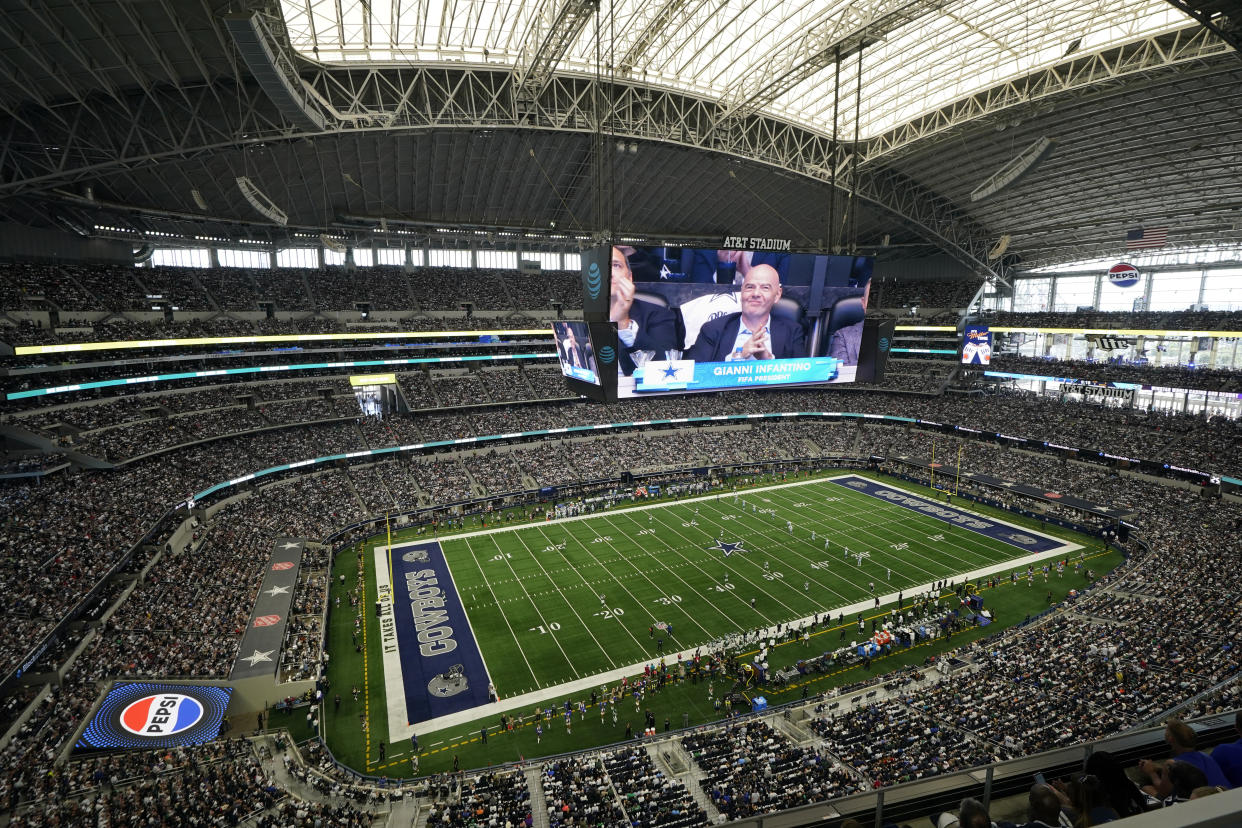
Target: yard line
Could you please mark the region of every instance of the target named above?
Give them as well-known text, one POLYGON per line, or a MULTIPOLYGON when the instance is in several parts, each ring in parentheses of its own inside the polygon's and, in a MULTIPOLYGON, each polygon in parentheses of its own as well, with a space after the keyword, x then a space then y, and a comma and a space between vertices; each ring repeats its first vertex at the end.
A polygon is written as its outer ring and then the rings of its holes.
MULTIPOLYGON (((813 575, 809 575, 801 570, 798 570, 798 574, 802 574, 805 580, 813 580, 820 587, 826 591, 831 593, 843 601, 848 602, 848 598, 825 584, 813 575)), ((775 545, 795 551, 782 541, 777 541, 775 545)), ((725 528, 723 519, 718 524, 723 532, 725 528)), ((757 533, 767 537, 766 533, 761 531, 757 533)), ((722 518, 726 515, 722 510, 721 514, 722 518)), ((796 588, 787 583, 786 585, 796 589, 796 588)), ((803 556, 801 556, 806 560, 810 560, 803 556)), ((715 523, 709 520, 708 523, 715 523)))
MULTIPOLYGON (((697 597, 699 595, 698 588, 684 579, 671 568, 660 562, 664 569, 683 584, 691 593, 697 597)), ((736 619, 730 616, 721 609, 714 600, 708 599, 706 602, 711 608, 715 610, 732 626, 736 626, 736 619)), ((610 523, 614 523, 616 519, 623 517, 627 518, 641 528, 641 524, 634 520, 632 515, 630 515, 626 512, 618 512, 608 517, 610 523)), ((654 537, 662 544, 675 552, 677 550, 662 539, 657 535, 652 535, 649 537, 654 537)), ((700 623, 700 627, 707 634, 710 640, 719 637, 707 630, 700 623)), ((656 558, 650 551, 644 550, 643 555, 648 558, 656 558)), ((683 613, 694 620, 687 609, 683 605, 682 609, 683 613)), ((712 578, 704 570, 696 566, 700 571, 709 578, 712 578)), ((694 565, 692 561, 687 560, 687 564, 694 565)), ((713 586, 719 586, 713 579, 713 586)))
MULTIPOLYGON (((593 639, 603 655, 612 667, 616 667, 616 662, 612 659, 611 655, 594 634, 586 622, 578 612, 576 608, 561 589, 555 578, 549 573, 519 533, 516 537, 530 556, 544 573, 546 578, 555 588, 558 594, 578 620, 582 628, 593 639)), ((556 547, 555 543, 539 528, 540 532, 552 547, 556 547)), ((584 577, 582 582, 587 583, 584 577)))
MULTIPOLYGON (((622 555, 622 560, 634 567, 635 572, 644 578, 663 595, 667 594, 663 587, 662 587, 654 581, 644 572, 635 565, 633 559, 626 558, 622 555)), ((698 626, 709 639, 712 638, 711 633, 705 628, 691 615, 687 612, 683 612, 691 622, 698 626)), ((646 605, 635 597, 624 584, 621 580, 614 577, 618 584, 638 603, 646 609, 646 605)), ((648 609, 647 611, 653 624, 658 621, 653 613, 648 609)), ((661 567, 667 572, 673 574, 671 569, 670 569, 661 562, 660 563, 661 567)), ((613 550, 619 554, 621 554, 612 543, 611 541, 607 541, 608 545, 613 548, 613 550)), ((594 559, 594 554, 587 550, 589 555, 590 553, 594 559)), ((645 556, 650 559, 652 556, 645 556)), ((655 562, 659 562, 657 558, 655 562)), ((611 521, 606 522, 611 523, 611 521)))
MULTIPOLYGON (((851 542, 856 542, 853 540, 859 536, 856 533, 860 531, 864 534, 869 536, 876 537, 875 533, 869 532, 865 529, 860 527, 867 525, 874 525, 859 520, 858 524, 851 523, 842 528, 832 527, 832 531, 837 533, 846 532, 851 532, 851 542)), ((848 568, 857 570, 862 575, 869 577, 874 577, 862 567, 850 562, 844 558, 840 561, 848 568)), ((882 548, 865 541, 861 547, 869 552, 873 550, 879 554, 888 555, 882 548)), ((934 574, 919 567, 915 567, 932 578, 936 578, 934 574)), ((776 527, 773 531, 779 531, 779 522, 776 527)), ((869 559, 876 560, 875 556, 869 555, 869 559)), ((785 547, 791 549, 795 554, 802 555, 789 547, 785 547)), ((817 527, 826 525, 816 522, 817 527)), ((760 532, 765 536, 767 536, 767 532, 760 532)), ((796 507, 789 507, 796 510, 796 507)), ((775 517, 774 520, 780 520, 775 517)), ((777 542, 783 546, 783 543, 777 542)))
MULTIPOLYGON (((976 551, 973 545, 964 546, 955 540, 948 542, 948 546, 961 551, 971 556, 981 558, 983 562, 979 563, 970 561, 963 557, 950 553, 944 556, 956 561, 964 567, 967 572, 969 569, 996 563, 998 559, 991 555, 992 549, 986 544, 982 547, 988 553, 976 551)), ((903 564, 909 563, 906 559, 885 550, 880 550, 886 561, 884 565, 888 566, 888 559, 892 559, 903 564)), ((915 520, 920 517, 914 512, 909 515, 901 515, 892 522, 903 525, 908 521, 915 520)), ((931 562, 928 556, 913 550, 909 550, 920 557, 931 562)), ((827 517, 823 510, 812 505, 812 510, 827 517)), ((920 567, 915 567, 928 575, 933 575, 929 571, 920 567)), ((875 533, 862 529, 865 534, 875 537, 875 533)), ((945 530, 951 530, 957 528, 946 524, 945 530)), ((870 523, 866 525, 874 527, 882 524, 870 523)), ((974 540, 974 538, 966 538, 962 537, 961 541, 974 540)), ((783 497, 783 493, 773 493, 778 497, 783 497)), ((926 527, 919 525, 919 530, 923 531, 926 527)), ((979 536, 980 539, 986 539, 986 536, 979 536)), ((829 516, 827 519, 832 520, 829 516)))
MULTIPOLYGON (((538 680, 525 652, 507 616, 500 607, 500 602, 492 588, 486 574, 483 570, 471 543, 467 538, 466 545, 480 573, 492 596, 498 611, 504 620, 527 666, 532 678, 538 687, 538 680)), ((481 640, 476 636, 476 645, 482 650, 481 640)))
MULTIPOLYGON (((854 521, 847 523, 840 519, 830 516, 821 509, 814 510, 824 516, 827 522, 815 522, 815 526, 824 527, 835 533, 852 533, 861 530, 862 534, 875 538, 882 544, 886 542, 884 538, 876 533, 868 531, 866 527, 893 527, 917 520, 917 515, 902 516, 895 520, 886 522, 864 521, 854 521)), ((861 547, 869 552, 874 551, 875 555, 868 554, 868 558, 887 568, 891 568, 890 563, 906 564, 910 562, 888 551, 886 547, 870 542, 864 541, 861 547)), ((848 568, 854 569, 870 578, 875 576, 865 569, 843 558, 841 562, 848 568)), ((913 553, 939 568, 945 568, 945 561, 931 559, 916 551, 913 553)), ((980 553, 973 553, 983 558, 985 564, 976 564, 975 567, 996 562, 995 560, 980 553)), ((933 579, 939 578, 937 574, 921 567, 914 567, 933 579)), ((951 555, 947 556, 956 559, 969 569, 969 562, 951 555)), ((853 494, 845 489, 841 494, 853 494)), ((837 491, 835 484, 832 489, 825 491, 837 491)), ((861 505, 856 512, 861 513, 861 505)), ((790 506, 794 510, 800 507, 790 506)), ((894 532, 902 530, 894 528, 894 532)))
MULTIPOLYGON (((745 576, 740 570, 722 561, 722 565, 729 570, 743 579, 746 584, 755 590, 779 604, 791 613, 796 614, 794 610, 771 594, 765 589, 745 576)), ((770 625, 775 622, 764 612, 759 610, 757 605, 751 610, 756 612, 770 625)), ((674 548, 670 546, 670 548, 689 563, 697 568, 705 574, 709 574, 698 565, 699 564, 692 562, 674 548)), ((696 545, 690 539, 673 527, 667 527, 675 534, 692 545, 696 545)), ((727 590, 727 592, 734 593, 738 600, 749 608, 749 603, 739 595, 736 595, 736 590, 727 590)), ((665 525, 663 520, 658 523, 665 525)), ((714 581, 711 575, 707 575, 714 581)), ((701 547, 704 549, 711 547, 701 547)))
MULTIPOLYGON (((548 630, 548 634, 557 645, 557 647, 561 652, 570 668, 574 672, 575 678, 579 675, 577 670, 555 634, 555 630, 552 630, 537 603, 523 584, 519 581, 519 585, 522 589, 524 594, 537 615, 543 623, 542 626, 548 630)), ((517 577, 516 569, 514 570, 509 558, 504 556, 504 552, 494 540, 492 540, 493 545, 501 555, 501 560, 508 567, 516 579, 517 577)), ((472 554, 474 549, 470 546, 472 554)), ((538 685, 538 680, 536 677, 536 682, 538 685)))

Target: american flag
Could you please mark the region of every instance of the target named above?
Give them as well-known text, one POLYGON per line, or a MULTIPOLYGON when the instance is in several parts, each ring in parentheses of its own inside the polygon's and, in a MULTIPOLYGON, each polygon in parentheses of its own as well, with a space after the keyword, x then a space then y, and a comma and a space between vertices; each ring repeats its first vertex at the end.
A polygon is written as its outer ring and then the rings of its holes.
POLYGON ((1167 242, 1168 227, 1158 227, 1156 228, 1143 228, 1128 230, 1126 234, 1126 250, 1134 250, 1164 247, 1167 242))

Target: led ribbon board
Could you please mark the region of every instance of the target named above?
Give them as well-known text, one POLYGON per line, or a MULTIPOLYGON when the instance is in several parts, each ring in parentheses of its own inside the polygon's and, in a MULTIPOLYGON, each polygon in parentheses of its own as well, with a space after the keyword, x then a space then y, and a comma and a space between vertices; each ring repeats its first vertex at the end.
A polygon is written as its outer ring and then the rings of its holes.
POLYGON ((513 354, 496 354, 453 357, 434 357, 277 365, 164 374, 108 380, 104 380, 27 390, 7 393, 6 399, 13 400, 100 388, 218 376, 271 373, 325 369, 350 368, 380 366, 470 362, 492 360, 499 361, 528 360, 554 358, 556 353, 543 353, 513 354))
POLYGON ((144 340, 111 341, 29 346, 18 346, 13 350, 16 356, 44 354, 73 353, 96 351, 177 347, 302 342, 319 342, 386 339, 421 339, 448 336, 464 336, 474 338, 489 336, 514 335, 546 335, 546 330, 514 330, 441 331, 433 332, 362 332, 344 333, 209 337, 144 340))

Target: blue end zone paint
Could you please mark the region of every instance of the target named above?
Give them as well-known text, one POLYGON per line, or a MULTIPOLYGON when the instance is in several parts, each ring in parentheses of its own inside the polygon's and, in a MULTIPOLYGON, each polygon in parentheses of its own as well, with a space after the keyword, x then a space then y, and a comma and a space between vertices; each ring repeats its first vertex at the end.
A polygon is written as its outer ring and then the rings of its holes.
POLYGON ((848 476, 831 480, 831 482, 959 527, 1034 553, 1048 552, 1064 545, 1066 541, 989 520, 974 514, 965 512, 862 477, 848 476))
POLYGON ((391 553, 393 609, 405 691, 408 721, 412 724, 488 703, 488 675, 440 546, 434 542, 397 545, 391 553))

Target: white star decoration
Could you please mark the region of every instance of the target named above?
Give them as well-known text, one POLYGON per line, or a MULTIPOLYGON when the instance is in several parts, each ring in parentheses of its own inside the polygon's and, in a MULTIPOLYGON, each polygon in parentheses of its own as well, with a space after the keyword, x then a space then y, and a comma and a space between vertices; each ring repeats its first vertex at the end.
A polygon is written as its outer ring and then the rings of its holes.
POLYGON ((263 662, 272 662, 271 655, 275 650, 261 651, 256 650, 249 656, 244 657, 239 660, 248 662, 250 666, 254 666, 258 663, 263 662))
POLYGON ((288 594, 290 588, 287 586, 274 586, 268 590, 262 592, 264 594, 273 597, 280 594, 288 594))
POLYGON ((301 544, 291 541, 282 545, 281 549, 289 549, 298 548, 301 544))

